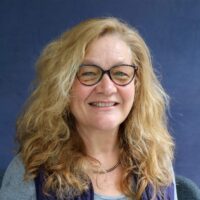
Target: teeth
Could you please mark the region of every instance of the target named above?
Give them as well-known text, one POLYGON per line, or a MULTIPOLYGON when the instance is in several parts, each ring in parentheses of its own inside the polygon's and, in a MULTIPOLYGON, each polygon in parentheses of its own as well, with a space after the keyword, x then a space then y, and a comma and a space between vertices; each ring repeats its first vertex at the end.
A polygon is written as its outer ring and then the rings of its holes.
POLYGON ((91 103, 92 106, 101 107, 108 107, 113 106, 116 104, 113 102, 107 102, 109 103, 101 102, 95 102, 91 103))

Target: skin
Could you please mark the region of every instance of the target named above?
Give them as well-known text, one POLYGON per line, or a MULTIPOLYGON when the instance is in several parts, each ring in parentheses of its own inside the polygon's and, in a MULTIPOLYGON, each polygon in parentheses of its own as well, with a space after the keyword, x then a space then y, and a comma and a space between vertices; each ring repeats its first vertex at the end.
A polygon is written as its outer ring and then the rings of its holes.
MULTIPOLYGON (((100 161, 102 168, 107 169, 111 167, 117 163, 119 159, 119 151, 117 143, 117 136, 120 124, 126 119, 133 105, 135 93, 135 85, 134 80, 129 84, 125 86, 119 86, 112 82, 107 74, 104 74, 102 80, 93 86, 86 86, 80 83, 78 79, 75 79, 71 92, 71 96, 72 96, 70 108, 73 115, 75 116, 77 129, 85 144, 87 153, 89 155, 100 161), (101 102, 101 107, 95 105, 101 102)), ((110 34, 93 41, 88 48, 83 63, 88 64, 95 64, 102 67, 105 71, 106 70, 117 64, 132 64, 132 57, 130 47, 117 35, 112 35, 110 34)), ((103 181, 103 187, 99 188, 96 178, 97 177, 91 176, 95 191, 102 194, 112 195, 121 194, 119 184, 121 177, 121 167, 119 167, 112 172, 107 174, 107 184, 101 176, 98 177, 98 181, 103 181), (108 176, 112 176, 111 180, 108 176)))
MULTIPOLYGON (((72 87, 72 92, 71 111, 75 117, 77 121, 77 125, 80 129, 97 131, 104 132, 115 132, 118 130, 119 126, 125 119, 130 111, 133 104, 135 88, 133 80, 128 86, 119 86, 112 82, 108 76, 109 75, 104 75, 100 82, 93 86, 84 86, 76 79, 72 87), (117 105, 98 107, 90 104, 97 102, 106 103, 117 103, 117 105)), ((93 41, 89 46, 83 63, 96 64, 100 66, 104 69, 108 69, 117 64, 123 63, 126 64, 131 64, 132 58, 130 49, 125 42, 120 39, 119 36, 113 35, 106 35, 97 40, 93 41)))

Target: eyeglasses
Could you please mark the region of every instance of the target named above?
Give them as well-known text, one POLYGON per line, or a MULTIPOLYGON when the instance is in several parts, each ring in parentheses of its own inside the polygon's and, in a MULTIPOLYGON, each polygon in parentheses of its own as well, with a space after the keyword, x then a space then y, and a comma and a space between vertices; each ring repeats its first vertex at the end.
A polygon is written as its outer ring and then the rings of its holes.
POLYGON ((104 74, 108 74, 108 75, 113 82, 117 85, 122 86, 128 85, 133 79, 136 73, 137 67, 133 65, 124 64, 118 65, 112 67, 108 70, 104 70, 100 67, 96 65, 86 64, 81 64, 77 73, 77 77, 81 84, 88 86, 91 86, 97 84, 102 78, 104 74))

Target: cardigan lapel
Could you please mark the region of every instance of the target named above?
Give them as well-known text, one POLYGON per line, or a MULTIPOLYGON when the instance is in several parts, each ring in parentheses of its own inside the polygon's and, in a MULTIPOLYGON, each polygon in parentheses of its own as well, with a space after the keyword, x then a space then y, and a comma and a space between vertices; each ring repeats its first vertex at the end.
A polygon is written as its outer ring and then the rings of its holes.
MULTIPOLYGON (((43 170, 40 170, 39 174, 38 175, 35 179, 36 195, 37 200, 58 200, 55 194, 56 193, 50 192, 50 194, 49 195, 45 195, 42 188, 44 181, 44 177, 43 170)), ((174 200, 174 184, 172 183, 171 185, 166 188, 163 189, 164 198, 160 195, 159 194, 157 195, 155 200, 174 200)), ((94 192, 92 184, 90 184, 90 186, 88 190, 84 192, 79 196, 76 197, 72 199, 65 199, 68 200, 94 200, 94 192)), ((143 194, 141 200, 150 200, 152 196, 153 192, 152 186, 148 185, 143 194)), ((135 178, 134 179, 135 181, 135 178)))

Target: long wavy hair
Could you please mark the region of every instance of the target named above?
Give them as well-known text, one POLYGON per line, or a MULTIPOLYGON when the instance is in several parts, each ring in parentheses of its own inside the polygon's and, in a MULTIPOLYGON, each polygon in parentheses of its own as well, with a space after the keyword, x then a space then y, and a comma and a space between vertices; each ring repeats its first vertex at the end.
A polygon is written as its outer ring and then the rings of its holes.
POLYGON ((172 138, 169 133, 167 127, 166 108, 168 104, 168 97, 159 82, 154 72, 149 51, 147 46, 142 38, 134 28, 127 24, 115 18, 110 17, 91 19, 83 22, 74 27, 46 46, 36 65, 36 77, 32 93, 26 103, 22 112, 17 121, 17 137, 19 144, 19 151, 25 166, 25 179, 32 179, 36 177, 40 168, 44 169, 46 177, 45 186, 45 191, 52 190, 56 192, 57 196, 61 199, 67 195, 74 196, 79 194, 88 189, 90 182, 86 172, 87 170, 88 156, 86 155, 83 142, 79 136, 74 125, 74 119, 70 112, 70 91, 79 67, 83 60, 88 46, 93 41, 107 34, 118 34, 121 39, 129 46, 132 52, 133 63, 138 67, 136 78, 135 99, 134 104, 126 120, 121 124, 119 138, 120 154, 120 159, 123 172, 123 177, 121 183, 121 188, 124 194, 130 197, 134 197, 139 200, 147 185, 153 186, 154 195, 172 182, 172 165, 174 144, 172 138), (133 173, 137 179, 133 190, 133 173))

